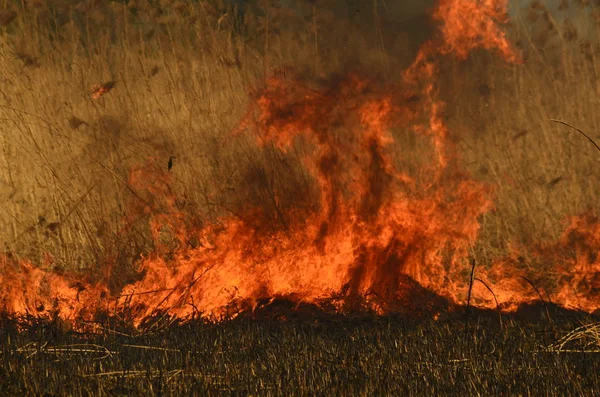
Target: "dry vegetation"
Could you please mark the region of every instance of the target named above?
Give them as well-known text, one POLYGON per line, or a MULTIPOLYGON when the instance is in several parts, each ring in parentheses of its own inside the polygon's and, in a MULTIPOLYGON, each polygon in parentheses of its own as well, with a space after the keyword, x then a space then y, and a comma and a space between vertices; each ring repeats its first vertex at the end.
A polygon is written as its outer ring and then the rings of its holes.
POLYGON ((559 119, 584 131, 597 142, 600 138, 598 104, 600 47, 598 43, 600 9, 579 9, 574 3, 571 7, 573 15, 563 20, 551 14, 537 2, 533 2, 532 8, 521 11, 520 19, 514 22, 511 32, 512 40, 522 49, 526 63, 521 66, 507 67, 491 60, 488 55, 469 61, 468 66, 453 64, 448 72, 455 84, 448 88, 455 100, 449 100, 451 129, 457 133, 462 144, 464 161, 478 177, 497 184, 497 211, 484 219, 482 228, 483 236, 480 246, 483 252, 495 254, 509 242, 526 245, 555 238, 563 228, 565 217, 591 210, 596 211, 600 190, 599 152, 577 132, 547 120, 559 119))
MULTIPOLYGON (((65 1, 46 2, 6 3, 2 12, 0 67, 3 71, 0 103, 2 163, 0 170, 0 193, 4 204, 0 209, 2 250, 31 260, 64 268, 91 269, 111 258, 127 264, 150 246, 139 223, 126 238, 120 233, 124 211, 133 196, 126 183, 130 166, 154 159, 159 167, 166 167, 170 155, 176 157, 173 171, 181 206, 198 215, 198 222, 235 210, 243 203, 264 202, 270 188, 284 190, 303 176, 301 170, 280 169, 283 161, 294 169, 294 157, 285 159, 274 150, 259 150, 244 136, 231 137, 231 132, 245 113, 249 90, 271 73, 286 66, 315 81, 353 70, 385 82, 398 82, 402 68, 409 63, 424 32, 392 29, 378 19, 357 29, 356 20, 337 18, 325 8, 303 7, 304 16, 263 4, 251 13, 236 13, 217 2, 128 2, 81 2, 75 6, 65 1), (110 82, 114 87, 100 98, 92 99, 94 85, 110 82)), ((447 106, 447 120, 459 143, 463 162, 477 178, 496 184, 497 211, 485 217, 478 252, 482 263, 505 251, 508 244, 528 244, 559 235, 566 217, 594 208, 600 193, 598 154, 579 134, 546 120, 553 117, 573 124, 598 140, 598 75, 597 10, 573 10, 569 20, 556 19, 537 3, 521 13, 523 22, 513 21, 511 37, 524 50, 526 65, 508 66, 490 54, 478 54, 465 62, 447 61, 441 83, 447 106)), ((404 164, 413 165, 429 147, 408 131, 397 131, 397 158, 404 164)))
MULTIPOLYGON (((242 16, 213 2, 180 2, 150 5, 146 2, 91 2, 74 6, 54 0, 49 8, 42 4, 8 5, 4 14, 17 16, 2 27, 1 77, 2 159, 0 193, 5 202, 0 211, 3 250, 43 265, 50 262, 61 268, 93 269, 111 258, 120 263, 130 263, 149 247, 140 222, 126 238, 120 233, 125 209, 133 196, 126 182, 130 167, 153 159, 160 168, 166 167, 170 156, 174 156, 175 188, 182 208, 205 220, 236 210, 240 203, 261 202, 268 192, 256 182, 262 178, 282 188, 294 182, 289 169, 281 170, 282 155, 268 149, 260 151, 244 136, 232 137, 230 133, 245 113, 249 90, 275 70, 291 66, 304 75, 320 79, 357 67, 375 68, 396 79, 399 70, 381 48, 362 33, 353 29, 350 21, 340 23, 322 39, 323 30, 333 22, 334 16, 307 6, 307 21, 295 14, 267 6, 242 16), (108 83, 115 86, 105 95, 93 100, 94 85, 108 83)), ((406 36, 393 41, 409 49, 406 36)))
POLYGON ((457 317, 415 323, 403 318, 354 318, 329 316, 325 319, 279 321, 238 318, 229 322, 213 324, 194 321, 139 334, 118 325, 102 335, 63 334, 55 324, 32 321, 25 332, 15 330, 13 321, 0 318, 0 395, 69 395, 136 396, 159 395, 168 396, 191 395, 337 395, 360 396, 383 395, 594 395, 598 393, 600 367, 596 356, 600 343, 597 323, 568 334, 556 344, 550 343, 563 332, 588 318, 553 311, 553 318, 560 324, 552 330, 546 321, 528 322, 521 317, 505 318, 501 329, 494 313, 480 313, 477 322, 471 321, 465 329, 457 317))
MULTIPOLYGON (((123 283, 139 255, 152 249, 145 219, 127 219, 126 209, 136 198, 127 182, 130 167, 149 161, 164 169, 172 155, 177 205, 203 223, 252 203, 268 206, 274 189, 295 196, 306 175, 297 162, 302 150, 285 155, 271 147, 259 149, 249 137, 231 133, 245 113, 251 90, 276 71, 286 67, 315 82, 356 70, 382 83, 398 83, 402 69, 409 64, 424 33, 390 27, 378 17, 359 26, 353 18, 339 18, 325 6, 301 5, 304 16, 260 2, 251 12, 237 13, 217 1, 27 1, 0 1, 0 250, 44 266, 100 274, 106 262, 116 263, 123 283), (94 99, 99 84, 108 92, 94 99), (123 234, 124 218, 130 224, 123 234)), ((368 395, 386 393, 415 394, 476 393, 489 388, 501 393, 578 394, 598 388, 597 363, 584 354, 564 360, 557 355, 535 355, 540 343, 550 347, 556 335, 530 340, 532 330, 511 322, 506 333, 497 333, 495 324, 464 344, 437 344, 442 340, 456 341, 459 331, 449 323, 438 328, 427 325, 407 330, 397 323, 322 326, 239 323, 204 327, 202 333, 184 327, 132 341, 106 339, 92 342, 119 352, 106 357, 95 351, 80 351, 67 366, 74 353, 33 351, 19 352, 15 349, 47 335, 33 327, 30 335, 20 336, 5 328, 0 379, 10 379, 15 388, 0 389, 0 393, 42 393, 42 373, 51 369, 54 394, 137 394, 149 387, 161 387, 165 395, 178 394, 191 378, 194 390, 210 393, 255 394, 323 393, 333 388, 343 393, 368 395), (33 353, 45 359, 35 362, 35 381, 29 384, 24 374, 9 370, 31 362, 33 353), (81 364, 80 378, 68 387, 61 383, 73 362, 81 364), (122 347, 126 344, 177 348, 173 356, 168 352, 122 347), (415 384, 395 382, 408 371, 415 384), (293 352, 287 361, 278 361, 282 351, 293 352), (424 343, 429 349, 410 352, 424 343), (210 346, 202 354, 197 346, 210 346), (493 359, 481 361, 489 353, 493 359)), ((510 24, 510 37, 524 51, 525 65, 507 65, 492 54, 480 53, 463 62, 447 59, 440 82, 449 126, 459 145, 461 160, 476 178, 493 183, 496 190, 496 210, 483 218, 482 235, 474 254, 483 264, 514 247, 557 238, 567 217, 596 209, 600 198, 600 153, 577 133, 548 119, 559 119, 578 127, 600 143, 600 8, 573 3, 563 10, 565 21, 536 1, 510 24)), ((408 131, 395 131, 397 162, 413 168, 430 148, 408 131)), ((75 339, 61 339, 62 346, 71 346, 75 339)))

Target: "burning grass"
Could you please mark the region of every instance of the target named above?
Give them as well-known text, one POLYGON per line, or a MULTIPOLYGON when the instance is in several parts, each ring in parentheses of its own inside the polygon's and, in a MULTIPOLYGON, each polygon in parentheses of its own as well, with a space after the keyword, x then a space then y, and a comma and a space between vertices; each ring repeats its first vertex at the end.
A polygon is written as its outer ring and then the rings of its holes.
MULTIPOLYGON (((464 305, 496 314, 499 340, 525 332, 507 313, 515 313, 540 300, 549 321, 556 304, 591 314, 600 308, 599 220, 597 216, 598 172, 582 154, 596 136, 579 131, 587 140, 567 151, 552 119, 574 116, 534 91, 560 75, 568 82, 576 74, 584 81, 596 55, 588 48, 580 66, 565 57, 560 67, 548 63, 555 53, 534 43, 528 26, 514 27, 506 34, 506 1, 476 2, 441 0, 431 14, 438 30, 407 60, 396 60, 395 74, 374 74, 375 60, 347 71, 351 59, 336 59, 319 36, 316 5, 306 9, 312 16, 303 60, 296 54, 284 62, 282 40, 298 41, 293 32, 273 26, 281 14, 268 7, 263 12, 231 15, 204 2, 189 6, 180 4, 156 20, 155 4, 139 16, 128 6, 77 8, 70 21, 24 9, 37 19, 12 18, 5 29, 6 69, 17 83, 3 89, 2 113, 14 129, 3 138, 10 200, 15 204, 5 212, 14 219, 0 259, 0 310, 13 320, 4 323, 9 331, 21 323, 24 334, 49 320, 51 332, 98 338, 110 331, 126 338, 165 335, 166 330, 238 326, 244 332, 250 317, 261 327, 286 327, 275 319, 306 327, 305 313, 317 322, 359 315, 376 324, 400 324, 408 318, 421 321, 409 331, 427 335, 442 323, 441 337, 453 339, 459 327, 434 319, 457 318, 464 305), (114 29, 97 37, 88 36, 99 26, 87 12, 119 18, 125 30, 114 29), (10 29, 47 29, 53 34, 30 43, 10 34, 10 29), (550 194, 569 180, 579 187, 577 198, 550 194), (30 226, 19 224, 29 203, 31 213, 52 207, 54 214, 38 213, 30 226), (529 95, 533 103, 508 101, 509 95, 529 95), (541 232, 522 226, 543 218, 541 232), (530 129, 541 123, 545 126, 532 142, 530 129), (509 37, 529 40, 518 51, 509 37), (264 38, 264 47, 248 44, 253 36, 264 38), (544 143, 543 158, 531 152, 544 143), (319 67, 328 55, 330 70, 319 67), (22 190, 29 183, 31 190, 27 200, 22 190), (467 87, 475 82, 477 97, 467 87), (175 18, 190 24, 169 24, 175 18), (88 37, 80 35, 83 21, 88 37), (271 45, 277 37, 279 54, 271 45), (28 175, 28 166, 41 170, 28 175)), ((125 371, 119 365, 80 376, 101 386, 103 378, 136 379, 143 374, 163 389, 166 380, 200 376, 194 366, 181 365, 125 371)), ((79 354, 106 362, 118 351, 101 343, 76 341, 58 347, 24 342, 4 356, 41 354, 58 358, 79 354)), ((565 353, 569 344, 596 335, 592 325, 551 344, 545 353, 565 353)), ((569 43, 577 39, 572 27, 556 36, 563 56, 575 56, 569 43)), ((285 394, 284 387, 239 389, 236 378, 226 380, 228 391, 285 394)), ((386 379, 379 390, 377 383, 347 392, 394 392, 386 379)), ((137 344, 126 344, 162 354, 178 347, 137 344)), ((557 23, 542 5, 533 7, 553 29, 557 23)), ((442 392, 445 382, 403 392, 442 392)), ((326 387, 316 373, 311 391, 326 387)), ((474 357, 451 358, 446 363, 469 363, 474 357)), ((506 371, 502 350, 494 364, 506 371)), ((343 31, 332 34, 331 42, 349 36, 343 31)), ((596 125, 595 115, 581 119, 596 125)), ((575 391, 562 384, 557 390, 575 391)))

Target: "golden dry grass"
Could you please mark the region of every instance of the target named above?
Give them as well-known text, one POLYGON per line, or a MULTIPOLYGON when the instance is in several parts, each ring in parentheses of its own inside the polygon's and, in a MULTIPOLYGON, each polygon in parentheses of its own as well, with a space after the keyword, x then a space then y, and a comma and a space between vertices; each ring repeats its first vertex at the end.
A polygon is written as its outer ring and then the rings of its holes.
MULTIPOLYGON (((350 70, 362 70, 382 81, 396 82, 414 54, 414 34, 384 30, 378 23, 359 31, 351 23, 321 9, 306 7, 307 19, 271 7, 237 20, 232 12, 214 2, 165 2, 152 8, 145 3, 89 2, 72 7, 57 1, 32 3, 26 8, 9 4, 0 21, 9 21, 0 27, 0 184, 0 249, 43 264, 72 269, 94 269, 108 260, 129 264, 151 246, 139 220, 125 239, 119 232, 128 201, 134 199, 126 183, 129 168, 152 158, 165 169, 170 156, 175 156, 173 171, 179 206, 203 220, 234 210, 244 201, 261 201, 265 193, 251 182, 263 174, 285 187, 304 177, 299 167, 281 168, 285 161, 276 151, 258 150, 248 137, 229 135, 246 111, 249 88, 280 67, 292 67, 315 81, 350 70), (92 99, 94 85, 112 82, 114 86, 102 96, 92 99)), ((596 208, 600 197, 600 154, 579 135, 546 119, 555 118, 571 123, 600 141, 599 89, 600 55, 597 38, 599 23, 573 10, 577 24, 559 22, 538 5, 524 18, 529 26, 514 22, 510 35, 525 50, 526 65, 507 65, 490 54, 476 54, 466 62, 446 61, 440 85, 447 104, 447 119, 466 167, 479 179, 496 184, 496 211, 484 217, 477 255, 485 261, 505 252, 509 244, 528 244, 559 235, 565 217, 596 208), (587 31, 577 32, 583 18, 587 31)), ((403 161, 417 161, 428 147, 406 131, 397 131, 396 154, 403 161)))

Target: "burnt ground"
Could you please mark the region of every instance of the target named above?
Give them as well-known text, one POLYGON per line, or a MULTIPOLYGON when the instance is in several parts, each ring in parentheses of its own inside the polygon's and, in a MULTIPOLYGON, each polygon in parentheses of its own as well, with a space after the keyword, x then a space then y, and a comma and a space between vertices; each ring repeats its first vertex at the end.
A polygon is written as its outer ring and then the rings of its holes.
POLYGON ((524 307, 516 313, 499 315, 495 311, 460 310, 439 315, 437 319, 402 314, 379 316, 367 313, 342 315, 325 312, 309 306, 299 308, 282 299, 231 320, 219 323, 197 320, 180 323, 159 316, 149 319, 136 330, 112 317, 93 332, 75 332, 57 321, 3 317, 0 324, 0 395, 78 396, 213 395, 549 395, 594 395, 600 392, 600 356, 599 327, 594 325, 598 317, 545 304, 535 304, 524 307))

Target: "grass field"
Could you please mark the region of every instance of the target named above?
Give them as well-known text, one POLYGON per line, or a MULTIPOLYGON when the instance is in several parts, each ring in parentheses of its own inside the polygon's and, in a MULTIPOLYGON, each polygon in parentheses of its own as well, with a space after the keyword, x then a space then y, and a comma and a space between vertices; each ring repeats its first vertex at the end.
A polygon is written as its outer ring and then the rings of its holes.
POLYGON ((457 316, 436 321, 414 321, 400 317, 337 317, 331 314, 317 319, 301 318, 288 321, 242 318, 219 324, 210 324, 194 321, 138 334, 129 329, 113 325, 100 335, 64 334, 56 325, 31 322, 26 333, 12 329, 14 323, 4 320, 0 334, 2 361, 0 368, 0 392, 4 395, 38 395, 53 396, 74 395, 131 396, 158 395, 354 395, 595 395, 599 386, 597 353, 585 349, 586 344, 598 344, 598 325, 572 332, 582 322, 590 322, 591 318, 573 313, 553 311, 554 327, 543 316, 532 321, 531 313, 541 309, 535 306, 529 313, 504 317, 501 329, 495 313, 476 313, 465 326, 464 318, 457 316))
MULTIPOLYGON (((270 33, 265 32, 265 18, 247 17, 242 26, 207 6, 165 8, 162 13, 139 6, 136 12, 115 2, 86 11, 57 6, 53 10, 11 7, 18 17, 2 30, 2 146, 1 193, 7 204, 2 207, 2 241, 5 249, 40 263, 44 252, 50 253, 56 266, 87 268, 116 252, 126 255, 132 245, 145 250, 144 241, 114 241, 129 193, 123 183, 131 166, 153 157, 166 166, 169 156, 175 156, 175 188, 180 196, 210 219, 249 199, 262 200, 246 185, 253 183, 246 171, 250 165, 269 169, 272 159, 246 139, 226 139, 246 111, 249 89, 278 68, 290 67, 315 80, 356 69, 387 82, 396 82, 414 55, 414 32, 389 32, 381 41, 370 26, 352 30, 350 21, 332 20, 333 16, 315 9, 316 27, 284 14, 274 14, 270 33), (117 81, 111 94, 96 101, 89 98, 93 85, 117 81), (319 24, 335 27, 319 38, 319 24), (103 28, 102 20, 115 21, 103 28)), ((509 65, 490 54, 476 54, 464 63, 448 59, 440 76, 449 129, 457 138, 463 163, 478 179, 496 184, 496 211, 484 217, 477 253, 487 259, 504 250, 510 241, 525 244, 558 237, 566 217, 594 208, 599 194, 597 152, 575 132, 546 120, 552 117, 570 123, 597 139, 598 54, 594 38, 597 27, 589 20, 576 38, 564 34, 564 22, 545 23, 542 16, 528 29, 514 20, 511 38, 525 49, 526 65, 509 65)), ((396 133, 397 157, 412 164, 430 149, 411 133, 396 133)), ((269 178, 279 177, 269 170, 269 178)), ((141 249, 129 253, 136 257, 141 249)))
MULTIPOLYGON (((362 17, 332 11, 327 5, 300 4, 302 15, 261 1, 242 14, 217 1, 29 2, 0 1, 0 253, 12 260, 25 260, 56 274, 75 273, 95 281, 104 280, 112 294, 139 279, 139 260, 159 253, 169 259, 173 252, 163 252, 143 210, 132 213, 131 206, 156 199, 152 189, 141 193, 131 181, 131 171, 142 164, 169 175, 169 197, 190 228, 216 223, 226 215, 244 219, 249 208, 259 208, 266 229, 285 229, 295 211, 313 211, 318 184, 303 163, 311 148, 303 141, 284 151, 275 144, 258 145, 253 134, 234 133, 268 78, 276 75, 288 82, 294 76, 310 87, 328 87, 351 72, 365 77, 379 90, 395 92, 422 44, 437 28, 416 18, 402 26, 386 20, 384 12, 362 17)), ((399 394, 467 394, 576 395, 597 393, 597 329, 579 331, 583 345, 561 347, 578 352, 557 352, 555 342, 583 323, 594 325, 595 317, 538 306, 532 310, 537 318, 507 315, 501 328, 496 312, 476 311, 466 324, 462 313, 416 321, 391 315, 359 318, 330 314, 318 320, 304 317, 290 321, 252 320, 245 316, 217 325, 197 320, 145 332, 113 324, 98 334, 84 335, 56 320, 42 320, 6 318, 1 327, 0 395, 143 395, 146 390, 165 395, 198 394, 307 395, 336 393, 348 395, 399 394)), ((445 106, 440 115, 456 148, 455 163, 474 180, 488 185, 494 208, 481 216, 477 238, 468 255, 482 269, 518 251, 520 268, 539 276, 531 286, 548 301, 543 274, 556 265, 527 248, 549 247, 562 236, 570 217, 586 214, 596 221, 600 194, 600 153, 580 132, 550 119, 566 122, 600 144, 600 8, 572 3, 560 15, 549 13, 540 2, 534 2, 503 28, 525 62, 508 64, 493 51, 476 50, 465 61, 450 55, 439 56, 436 88, 445 106)), ((393 165, 418 182, 434 150, 428 136, 415 134, 411 124, 392 127, 390 151, 393 165)), ((598 228, 590 230, 583 255, 577 242, 560 246, 562 257, 586 257, 585 291, 598 299, 598 228)), ((419 108, 426 99, 411 96, 410 106, 419 108)))

